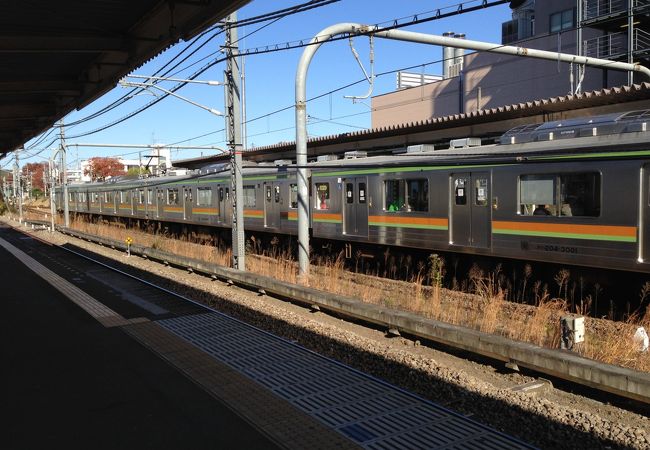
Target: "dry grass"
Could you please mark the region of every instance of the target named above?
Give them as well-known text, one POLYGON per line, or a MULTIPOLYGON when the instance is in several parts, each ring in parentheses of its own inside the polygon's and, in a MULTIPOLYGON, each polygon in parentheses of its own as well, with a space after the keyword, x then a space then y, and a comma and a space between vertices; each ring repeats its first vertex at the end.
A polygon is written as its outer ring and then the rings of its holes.
MULTIPOLYGON (((530 280, 530 273, 524 274, 523 289, 514 297, 533 296, 535 306, 506 301, 508 293, 499 270, 486 274, 477 267, 471 269, 468 280, 461 282, 471 292, 465 293, 443 289, 441 281, 445 270, 443 261, 436 255, 431 255, 426 273, 420 267, 410 282, 395 281, 375 276, 352 273, 346 270, 343 255, 335 259, 317 261, 305 283, 314 288, 340 295, 354 297, 368 303, 410 311, 444 322, 468 327, 549 348, 560 348, 560 317, 568 313, 567 296, 569 271, 560 271, 555 278, 558 296, 553 298, 547 286, 530 280), (424 280, 429 280, 432 285, 426 285, 424 280)), ((632 340, 636 327, 643 326, 650 331, 650 311, 642 319, 640 314, 632 315, 625 323, 587 317, 586 325, 587 329, 586 342, 575 349, 586 357, 612 364, 650 372, 650 354, 638 352, 632 340)), ((126 229, 122 226, 103 224, 91 224, 81 221, 73 221, 71 227, 80 231, 122 241, 129 237, 137 244, 225 266, 230 266, 231 255, 229 251, 218 251, 213 242, 195 243, 172 239, 166 236, 126 229)), ((274 251, 270 257, 247 253, 247 270, 290 283, 298 283, 298 267, 291 254, 274 251)), ((588 316, 592 298, 588 297, 576 306, 577 311, 588 316)), ((640 294, 642 300, 650 295, 650 282, 640 294)))

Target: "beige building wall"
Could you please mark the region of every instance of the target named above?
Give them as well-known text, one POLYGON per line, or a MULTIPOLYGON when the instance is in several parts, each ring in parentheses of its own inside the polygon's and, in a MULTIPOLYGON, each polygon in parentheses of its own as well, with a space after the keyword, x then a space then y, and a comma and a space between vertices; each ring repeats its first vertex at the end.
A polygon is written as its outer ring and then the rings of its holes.
POLYGON ((371 120, 372 129, 391 125, 418 121, 436 117, 454 114, 458 113, 460 102, 460 77, 455 77, 444 80, 383 95, 373 97, 371 105, 372 109, 371 120))
MULTIPOLYGON (((372 98, 372 128, 378 128, 398 124, 422 121, 436 117, 469 112, 570 94, 570 65, 551 61, 482 52, 465 55, 463 75, 423 86, 410 88, 378 96, 372 98)), ((576 54, 576 31, 550 34, 549 20, 550 14, 571 7, 576 2, 568 0, 536 1, 535 38, 512 45, 576 54)), ((627 84, 627 73, 588 67, 582 85, 583 92, 627 84)), ((586 28, 583 32, 583 41, 602 34, 600 31, 586 28)), ((467 32, 467 38, 472 39, 471 32, 467 32)))

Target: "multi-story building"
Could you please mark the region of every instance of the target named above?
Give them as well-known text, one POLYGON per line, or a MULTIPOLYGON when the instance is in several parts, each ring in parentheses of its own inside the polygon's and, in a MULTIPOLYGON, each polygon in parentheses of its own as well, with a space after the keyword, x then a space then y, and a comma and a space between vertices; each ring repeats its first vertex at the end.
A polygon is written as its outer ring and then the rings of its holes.
MULTIPOLYGON (((465 113, 540 99, 630 84, 641 81, 640 74, 588 67, 581 73, 579 67, 564 63, 485 52, 464 54, 463 50, 443 48, 443 79, 419 86, 406 88, 372 98, 372 128, 379 128, 405 122, 416 122, 442 116, 465 113)), ((635 62, 646 66, 650 61, 650 0, 512 0, 510 4, 513 19, 502 24, 502 44, 575 54, 616 61, 635 62)), ((472 39, 471 30, 466 30, 467 38, 472 39)), ((465 37, 451 32, 450 36, 465 37)))

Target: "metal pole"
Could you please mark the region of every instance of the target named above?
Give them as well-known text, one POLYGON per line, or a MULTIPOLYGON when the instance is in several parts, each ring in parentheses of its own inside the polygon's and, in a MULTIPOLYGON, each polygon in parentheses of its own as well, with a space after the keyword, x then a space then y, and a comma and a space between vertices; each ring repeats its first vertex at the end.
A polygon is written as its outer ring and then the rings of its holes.
POLYGON ((19 216, 19 220, 21 223, 23 219, 22 196, 23 192, 22 185, 22 177, 20 173, 19 162, 19 152, 20 151, 16 150, 15 159, 15 164, 17 179, 18 196, 19 216))
POLYGON ((300 277, 306 277, 309 272, 309 232, 307 168, 306 91, 306 78, 309 65, 315 53, 324 42, 339 34, 362 35, 373 35, 388 39, 414 42, 497 53, 600 67, 610 69, 642 72, 650 79, 650 69, 638 64, 632 64, 568 54, 490 43, 398 30, 379 31, 379 27, 352 23, 340 23, 326 28, 313 38, 303 52, 298 65, 295 84, 296 134, 296 163, 298 167, 298 248, 300 277))
MULTIPOLYGON (((576 0, 577 3, 576 8, 576 54, 583 57, 582 29, 583 11, 583 6, 584 0, 576 0)), ((580 94, 582 89, 582 84, 580 81, 583 75, 582 72, 586 69, 581 65, 577 65, 576 68, 577 75, 576 78, 578 80, 575 92, 575 94, 580 94)))
POLYGON ((50 195, 51 221, 51 232, 54 232, 55 228, 55 216, 56 212, 55 203, 55 187, 54 164, 54 153, 48 162, 49 169, 50 195))
POLYGON ((66 148, 65 137, 64 124, 62 119, 60 125, 60 133, 62 158, 62 172, 63 178, 62 182, 63 186, 63 193, 64 215, 64 225, 67 229, 69 226, 69 206, 68 191, 67 168, 67 153, 66 148))
POLYGON ((228 142, 231 159, 231 199, 233 212, 232 217, 232 236, 233 268, 240 270, 245 270, 245 246, 243 204, 243 186, 241 170, 242 164, 241 117, 241 99, 239 67, 237 63, 238 51, 238 37, 237 28, 227 25, 237 21, 236 13, 232 13, 228 18, 226 27, 227 81, 227 94, 226 99, 228 127, 228 142))
POLYGON ((14 163, 12 174, 13 176, 12 175, 13 193, 12 191, 14 202, 14 207, 17 205, 18 201, 18 163, 17 158, 14 163))
MULTIPOLYGON (((634 54, 634 23, 633 4, 633 0, 628 0, 628 15, 627 13, 628 21, 628 28, 627 26, 628 34, 628 63, 633 64, 634 54)), ((634 82, 634 74, 631 70, 628 73, 628 85, 631 86, 634 82)))
POLYGON ((245 56, 240 56, 241 64, 241 99, 242 121, 242 145, 244 150, 248 149, 247 137, 246 100, 246 95, 245 72, 245 56))

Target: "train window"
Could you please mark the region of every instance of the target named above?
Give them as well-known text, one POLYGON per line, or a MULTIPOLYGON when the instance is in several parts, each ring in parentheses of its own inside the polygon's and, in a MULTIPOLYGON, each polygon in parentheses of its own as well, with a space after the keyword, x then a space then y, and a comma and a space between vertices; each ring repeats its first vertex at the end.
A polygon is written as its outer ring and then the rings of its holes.
POLYGON ((346 202, 349 204, 354 202, 354 184, 352 183, 346 183, 345 196, 346 194, 346 202))
POLYGON ((154 199, 153 191, 152 189, 148 189, 147 192, 147 204, 152 205, 153 203, 153 197, 154 199))
MULTIPOLYGON (((197 206, 208 206, 212 204, 212 189, 208 187, 198 187, 197 190, 197 206)), ((245 193, 245 188, 244 191, 245 193)))
POLYGON ((280 197, 280 186, 276 186, 275 185, 274 190, 275 196, 274 194, 275 202, 278 203, 280 202, 281 195, 280 197))
POLYGON ((265 189, 265 195, 267 203, 272 201, 272 187, 270 186, 266 186, 265 189))
POLYGON ((366 203, 366 184, 367 183, 363 182, 358 184, 359 196, 359 203, 362 204, 366 203))
POLYGON ((385 210, 388 211, 393 212, 401 210, 404 206, 405 192, 404 193, 405 187, 404 180, 387 180, 384 182, 385 202, 385 210))
POLYGON ((244 207, 251 208, 256 207, 256 189, 254 185, 244 185, 243 188, 243 201, 244 207))
POLYGON ((467 180, 464 178, 456 178, 454 181, 455 203, 457 205, 467 205, 467 180))
POLYGON ((224 191, 223 187, 220 187, 219 190, 219 200, 221 203, 224 199, 224 191))
POLYGON ((486 206, 488 202, 488 184, 486 178, 479 178, 475 180, 475 205, 480 206, 486 206))
POLYGON ((140 189, 138 192, 138 196, 139 204, 144 204, 145 202, 145 193, 144 189, 140 189))
POLYGON ((572 216, 595 217, 600 215, 600 173, 568 173, 556 175, 529 175, 521 176, 519 184, 520 208, 520 215, 541 215, 567 217, 572 216))
POLYGON ((525 175, 520 177, 519 186, 520 203, 519 213, 523 215, 553 215, 556 209, 556 175, 525 175))
POLYGON ((428 179, 415 179, 413 180, 387 180, 384 182, 385 194, 385 210, 390 212, 399 211, 428 211, 428 179))
POLYGON ((417 179, 415 180, 406 180, 407 188, 407 211, 428 211, 428 179, 417 179))
POLYGON ((290 184, 290 208, 296 209, 298 205, 298 191, 297 184, 290 184))
POLYGON ((178 189, 167 189, 167 204, 170 205, 175 205, 179 204, 179 200, 178 189))
POLYGON ((120 194, 120 202, 122 203, 126 203, 130 202, 130 192, 128 191, 121 191, 120 194))
POLYGON ((98 203, 99 201, 99 194, 97 192, 93 192, 92 194, 91 192, 91 202, 94 203, 98 203))
POLYGON ((559 211, 559 216, 579 216, 596 217, 600 215, 600 184, 601 182, 599 173, 572 173, 560 175, 560 193, 561 207, 559 211))
POLYGON ((319 210, 325 210, 330 209, 330 183, 315 183, 317 197, 315 205, 315 208, 319 210))

